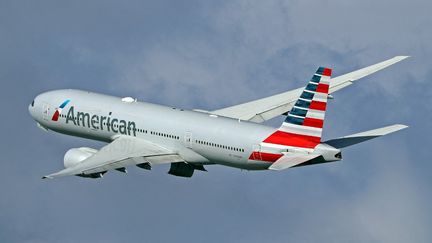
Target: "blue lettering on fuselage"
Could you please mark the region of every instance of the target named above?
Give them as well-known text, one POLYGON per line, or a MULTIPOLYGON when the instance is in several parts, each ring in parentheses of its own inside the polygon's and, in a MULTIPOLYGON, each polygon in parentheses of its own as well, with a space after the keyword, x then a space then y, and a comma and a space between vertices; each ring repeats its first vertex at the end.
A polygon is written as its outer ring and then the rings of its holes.
POLYGON ((71 106, 67 114, 66 119, 66 125, 70 122, 77 126, 86 127, 101 130, 113 131, 113 132, 122 134, 127 135, 131 135, 136 136, 136 126, 135 122, 131 121, 122 120, 117 118, 112 118, 109 116, 100 116, 95 114, 91 115, 90 113, 84 112, 77 112, 75 116, 74 106, 71 106))

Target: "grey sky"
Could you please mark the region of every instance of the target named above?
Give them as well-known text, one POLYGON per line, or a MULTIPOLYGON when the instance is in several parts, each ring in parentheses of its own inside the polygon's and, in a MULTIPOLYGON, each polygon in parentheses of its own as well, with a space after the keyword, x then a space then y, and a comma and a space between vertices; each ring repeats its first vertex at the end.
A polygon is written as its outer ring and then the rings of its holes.
MULTIPOLYGON (((431 205, 430 121, 432 117, 430 79, 431 75, 432 37, 431 1, 298 1, 113 1, 32 1, 0 0, 0 105, 2 112, 0 190, 0 242, 294 242, 432 242, 431 205), (41 176, 61 169, 63 155, 69 148, 83 146, 99 148, 101 143, 40 131, 28 114, 27 106, 37 94, 47 90, 62 88, 78 88, 122 96, 129 95, 145 101, 188 108, 214 109, 262 97, 302 86, 320 64, 333 67, 335 76, 397 55, 412 55, 409 59, 367 78, 336 94, 329 107, 324 133, 326 139, 394 123, 404 123, 411 126, 408 130, 347 149, 342 162, 307 167, 281 172, 247 172, 219 166, 210 166, 207 173, 197 173, 189 180, 166 175, 168 167, 162 166, 150 172, 131 167, 128 176, 113 171, 101 180, 90 180, 72 177, 53 181, 42 181, 41 176)), ((268 124, 277 126, 281 119, 275 119, 268 124)))

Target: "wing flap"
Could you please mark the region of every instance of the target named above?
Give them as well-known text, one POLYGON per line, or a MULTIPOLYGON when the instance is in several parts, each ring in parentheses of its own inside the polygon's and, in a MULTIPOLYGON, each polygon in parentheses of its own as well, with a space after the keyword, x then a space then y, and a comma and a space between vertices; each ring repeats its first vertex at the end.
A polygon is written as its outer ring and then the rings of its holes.
POLYGON ((271 170, 278 170, 276 171, 287 169, 306 162, 320 156, 320 154, 284 154, 284 156, 283 156, 273 163, 268 169, 271 170))

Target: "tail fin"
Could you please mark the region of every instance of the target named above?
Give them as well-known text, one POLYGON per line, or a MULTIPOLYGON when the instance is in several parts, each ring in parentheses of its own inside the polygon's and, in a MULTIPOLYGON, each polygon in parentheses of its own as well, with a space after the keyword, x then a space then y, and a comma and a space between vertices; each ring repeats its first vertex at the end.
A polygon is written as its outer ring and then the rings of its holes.
POLYGON ((329 89, 329 83, 332 69, 320 67, 312 78, 295 104, 289 113, 284 122, 279 130, 296 134, 306 135, 321 138, 326 108, 327 100, 329 89))
POLYGON ((332 70, 329 68, 319 67, 303 91, 301 95, 287 116, 281 127, 273 134, 264 141, 267 143, 279 144, 296 147, 307 148, 313 148, 321 142, 322 130, 323 127, 331 76, 332 70))

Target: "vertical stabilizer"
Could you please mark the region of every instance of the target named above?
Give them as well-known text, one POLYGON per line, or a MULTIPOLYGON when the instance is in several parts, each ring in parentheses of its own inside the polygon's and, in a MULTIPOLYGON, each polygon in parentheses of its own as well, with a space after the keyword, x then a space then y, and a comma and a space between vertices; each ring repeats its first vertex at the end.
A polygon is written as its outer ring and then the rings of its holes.
POLYGON ((322 130, 323 129, 325 113, 326 109, 332 70, 329 68, 319 67, 303 91, 301 95, 287 116, 281 127, 264 141, 265 143, 285 145, 288 146, 304 148, 313 148, 321 142, 322 130))

